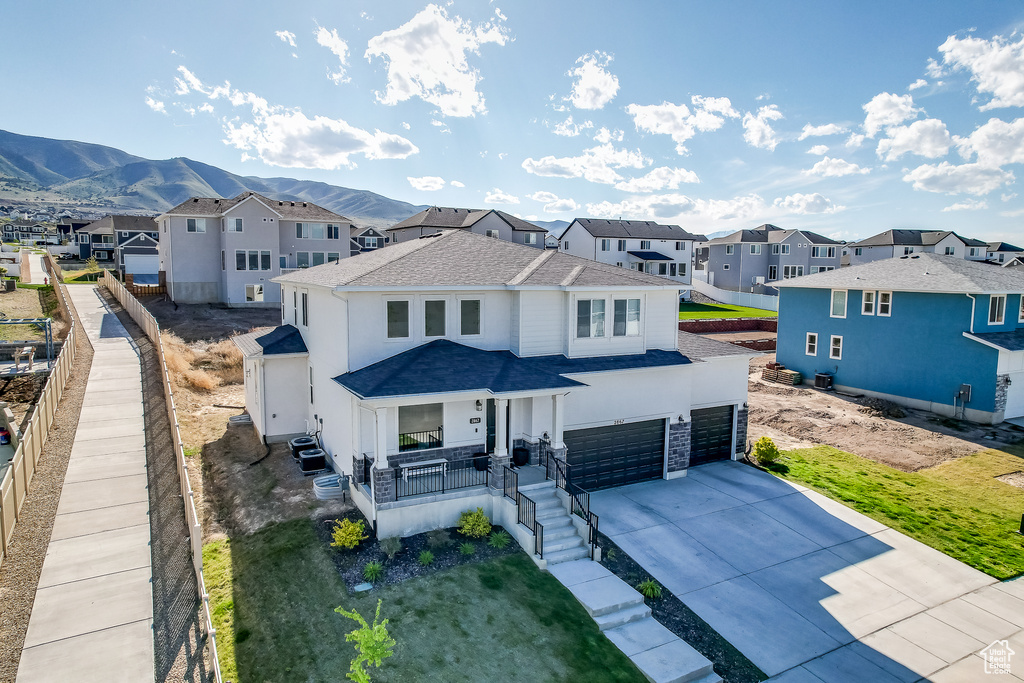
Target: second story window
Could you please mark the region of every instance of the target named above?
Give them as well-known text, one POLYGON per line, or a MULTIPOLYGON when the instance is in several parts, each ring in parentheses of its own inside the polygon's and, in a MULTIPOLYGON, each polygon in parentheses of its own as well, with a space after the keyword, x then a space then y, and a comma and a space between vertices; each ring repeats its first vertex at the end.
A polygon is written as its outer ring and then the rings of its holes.
POLYGON ((640 249, 643 250, 650 250, 651 248, 651 241, 649 240, 641 240, 640 243, 640 249))
POLYGON ((725 251, 726 255, 733 255, 735 250, 735 245, 729 244, 730 245, 726 245, 726 247, 725 251))
POLYGON ((405 338, 409 337, 409 301, 387 301, 386 308, 387 337, 392 339, 405 338))
POLYGON ((378 246, 378 237, 364 237, 364 247, 367 248, 376 249, 378 246))
POLYGON ((489 237, 496 238, 500 238, 500 234, 499 230, 488 229, 487 231, 486 229, 486 236, 489 237))
POLYGON ((340 226, 336 224, 327 224, 326 228, 327 230, 327 239, 339 239, 340 230, 340 226))
POLYGON ((582 299, 577 301, 577 338, 605 337, 605 299, 582 299))
POLYGON ((568 243, 568 241, 563 241, 562 244, 562 249, 565 251, 567 251, 569 246, 568 243))
POLYGON ((831 295, 831 302, 830 317, 839 318, 846 318, 847 302, 847 290, 832 290, 831 295))
POLYGON ((617 251, 621 252, 625 252, 627 249, 626 244, 626 240, 621 239, 616 242, 618 242, 617 247, 617 251))
POLYGON ((758 244, 752 244, 749 246, 750 254, 758 255, 761 254, 762 249, 762 245, 758 244))
POLYGON ((232 232, 236 232, 240 233, 243 232, 243 218, 233 218, 227 220, 227 231, 232 232))
POLYGON ((1005 314, 1006 295, 992 295, 990 299, 989 316, 988 325, 1000 325, 1004 324, 1005 314))
POLYGON ((527 232, 524 236, 524 244, 533 245, 537 244, 537 234, 532 232, 527 232))
POLYGON ((479 335, 481 330, 481 301, 474 299, 465 299, 460 301, 460 334, 464 336, 473 335, 479 335))
POLYGON ((861 256, 863 253, 863 248, 858 247, 854 249, 854 255, 857 256, 861 256))
POLYGON ((944 250, 944 255, 950 256, 954 255, 955 251, 954 247, 952 246, 946 246, 944 250))
POLYGON ((600 239, 600 251, 605 252, 610 251, 611 247, 611 239, 600 239))
POLYGON ((206 233, 206 219, 202 218, 186 218, 186 226, 187 232, 194 233, 206 233))
POLYGON ((676 241, 675 244, 675 250, 680 251, 684 250, 684 243, 681 241, 676 241))
POLYGON ((773 244, 771 250, 772 255, 776 255, 780 254, 780 245, 778 244, 773 244))
POLYGON ((424 336, 429 337, 443 337, 446 333, 446 302, 443 300, 429 300, 424 302, 424 336))
POLYGON ((812 258, 834 258, 836 255, 836 247, 822 247, 816 246, 812 248, 812 258))
POLYGON ((310 257, 309 252, 296 252, 296 268, 308 268, 310 264, 310 257))
POLYGON ((308 293, 304 291, 301 294, 301 321, 303 326, 308 326, 308 293))
POLYGON ((614 311, 613 332, 613 336, 636 336, 640 334, 640 299, 616 299, 613 303, 614 311))

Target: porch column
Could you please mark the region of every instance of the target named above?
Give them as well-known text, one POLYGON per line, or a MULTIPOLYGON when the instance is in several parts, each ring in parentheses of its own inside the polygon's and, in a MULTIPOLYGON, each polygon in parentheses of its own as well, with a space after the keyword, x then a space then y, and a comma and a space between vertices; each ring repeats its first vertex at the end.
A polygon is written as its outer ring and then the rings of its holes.
POLYGON ((495 457, 500 458, 508 457, 507 438, 507 433, 508 429, 507 420, 507 413, 508 399, 499 399, 495 401, 496 405, 495 436, 495 457))
POLYGON ((565 447, 563 440, 564 422, 564 395, 558 394, 552 395, 552 422, 551 449, 564 449, 565 447))
POLYGON ((386 408, 377 408, 374 410, 375 418, 375 441, 374 456, 375 460, 374 464, 375 468, 382 469, 387 468, 387 427, 386 408))

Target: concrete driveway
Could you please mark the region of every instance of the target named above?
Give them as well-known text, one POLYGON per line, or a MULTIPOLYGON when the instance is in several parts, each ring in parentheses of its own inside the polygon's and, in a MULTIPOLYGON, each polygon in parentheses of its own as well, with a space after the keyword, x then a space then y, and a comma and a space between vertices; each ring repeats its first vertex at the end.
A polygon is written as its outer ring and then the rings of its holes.
POLYGON ((1024 680, 1024 580, 1000 583, 990 577, 823 496, 736 462, 723 462, 692 468, 686 478, 651 482, 591 493, 591 507, 600 515, 600 529, 649 572, 767 674, 787 683, 857 681, 976 681, 986 678, 983 648, 1000 639, 1018 654, 1011 673, 1000 680, 1024 680))

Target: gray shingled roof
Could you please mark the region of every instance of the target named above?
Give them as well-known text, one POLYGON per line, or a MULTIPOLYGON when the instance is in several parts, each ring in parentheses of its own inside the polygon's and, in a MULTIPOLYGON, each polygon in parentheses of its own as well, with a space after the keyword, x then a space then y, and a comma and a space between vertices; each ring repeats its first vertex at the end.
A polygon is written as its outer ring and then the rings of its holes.
POLYGON ((706 238, 702 235, 696 235, 688 232, 677 225, 665 225, 650 221, 613 220, 605 219, 577 218, 572 222, 577 223, 593 236, 599 238, 617 238, 683 240, 691 240, 702 241, 706 238))
POLYGON ((546 232, 546 229, 501 211, 432 206, 386 229, 393 230, 414 227, 448 229, 463 228, 469 228, 487 215, 493 213, 503 220, 514 230, 534 232, 546 232))
POLYGON ((671 280, 550 250, 539 251, 535 248, 460 230, 446 230, 439 234, 396 244, 335 262, 274 277, 275 282, 318 285, 332 288, 387 287, 438 287, 461 286, 491 287, 538 286, 660 287, 678 289, 679 285, 671 280))
POLYGON ((863 264, 786 280, 776 283, 779 288, 794 287, 838 289, 878 289, 882 290, 957 293, 985 293, 1024 292, 1024 273, 1013 269, 1000 268, 992 264, 930 253, 888 258, 863 264))
POLYGON ((1018 329, 1013 331, 989 333, 967 333, 966 336, 982 342, 1011 352, 1024 350, 1024 329, 1018 329))
POLYGON ((709 241, 710 245, 745 243, 781 243, 795 233, 801 233, 811 244, 824 245, 839 245, 840 242, 813 232, 802 230, 786 230, 770 224, 765 224, 754 229, 743 230, 709 241))
POLYGON ((748 356, 756 356, 762 353, 732 344, 712 339, 696 334, 679 331, 678 336, 679 352, 692 360, 699 360, 729 356, 743 355, 748 356))
POLYGON ((1002 242, 987 242, 987 251, 994 252, 1024 252, 1024 249, 1008 243, 1002 242))
POLYGON ((133 231, 158 232, 158 226, 155 220, 149 216, 127 215, 108 215, 82 228, 81 232, 87 232, 93 234, 113 234, 114 230, 123 231, 133 231))
POLYGON ((167 211, 168 215, 220 216, 226 211, 250 197, 254 197, 279 214, 284 220, 307 221, 351 222, 347 218, 311 202, 275 200, 255 192, 247 191, 229 199, 221 198, 207 198, 193 197, 167 211))
POLYGON ((298 329, 291 325, 285 325, 274 328, 266 327, 256 329, 248 333, 234 336, 231 339, 246 357, 269 355, 296 354, 307 353, 307 348, 298 329))
POLYGON ((954 235, 968 246, 986 246, 985 242, 970 238, 966 238, 952 231, 909 229, 892 229, 864 239, 852 245, 857 247, 870 246, 933 246, 950 235, 954 235))

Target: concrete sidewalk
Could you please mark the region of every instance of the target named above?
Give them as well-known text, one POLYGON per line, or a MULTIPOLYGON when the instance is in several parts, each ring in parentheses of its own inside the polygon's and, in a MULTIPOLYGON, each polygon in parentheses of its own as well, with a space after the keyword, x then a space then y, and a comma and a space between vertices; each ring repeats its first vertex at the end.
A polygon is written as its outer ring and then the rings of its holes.
POLYGON ((74 285, 67 288, 95 353, 54 526, 39 582, 18 671, 17 683, 69 680, 100 683, 152 681, 154 676, 153 610, 148 488, 140 361, 127 332, 102 300, 95 286, 74 285))

